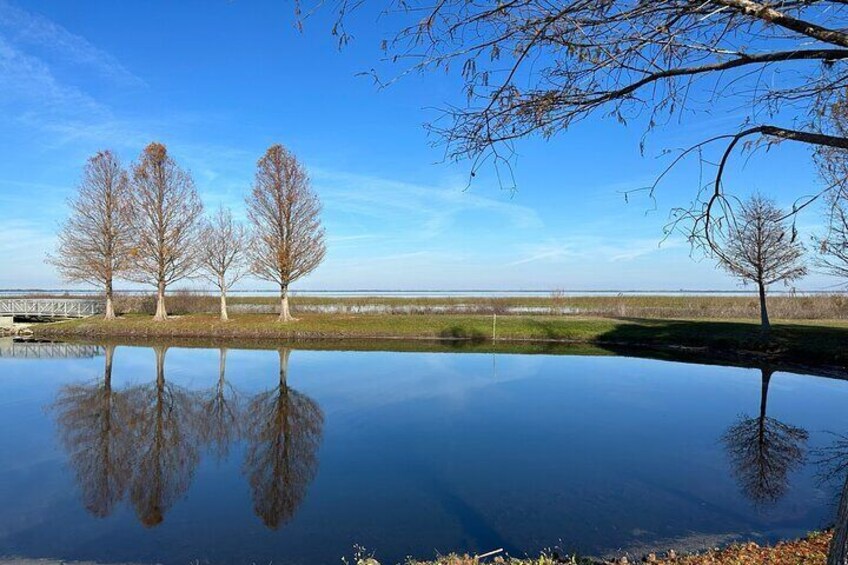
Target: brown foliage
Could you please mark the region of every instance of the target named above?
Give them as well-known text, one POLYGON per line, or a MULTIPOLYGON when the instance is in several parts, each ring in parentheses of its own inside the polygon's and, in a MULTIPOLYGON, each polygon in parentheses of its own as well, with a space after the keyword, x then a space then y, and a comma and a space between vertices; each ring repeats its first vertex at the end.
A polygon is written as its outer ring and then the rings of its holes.
POLYGON ((87 161, 75 198, 69 201, 70 215, 59 234, 59 243, 55 255, 48 257, 48 261, 56 266, 64 279, 73 282, 83 282, 104 287, 107 301, 106 319, 114 317, 112 302, 112 291, 113 279, 128 269, 133 237, 132 233, 130 204, 131 200, 127 175, 117 157, 107 150, 99 152, 87 161))
POLYGON ((146 147, 134 167, 132 185, 135 247, 133 251, 133 264, 130 277, 134 281, 151 284, 157 288, 157 303, 156 320, 167 318, 164 300, 166 286, 191 275, 197 270, 197 255, 199 248, 199 224, 203 208, 190 174, 182 170, 168 154, 165 145, 153 142, 146 147))
POLYGON ((288 307, 288 287, 295 281, 313 271, 321 262, 325 255, 324 231, 320 222, 320 202, 310 186, 308 175, 304 167, 293 154, 280 145, 273 145, 258 162, 253 189, 247 200, 248 213, 253 229, 253 240, 250 248, 251 272, 257 277, 279 284, 281 292, 281 320, 286 321, 290 319, 288 307))

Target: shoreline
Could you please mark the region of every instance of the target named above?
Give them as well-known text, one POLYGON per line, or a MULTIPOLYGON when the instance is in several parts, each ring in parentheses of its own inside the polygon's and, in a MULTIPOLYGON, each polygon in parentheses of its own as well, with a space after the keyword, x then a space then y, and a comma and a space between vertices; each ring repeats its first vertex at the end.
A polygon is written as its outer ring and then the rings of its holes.
MULTIPOLYGON (((831 529, 823 532, 813 532, 802 538, 779 541, 773 545, 761 545, 752 541, 733 543, 721 548, 713 548, 702 551, 679 553, 672 549, 659 553, 651 553, 641 556, 623 556, 612 559, 600 559, 588 557, 561 555, 555 553, 543 554, 537 557, 515 558, 498 553, 481 561, 479 557, 464 555, 445 555, 433 560, 408 560, 405 565, 478 565, 482 563, 500 563, 504 565, 555 565, 559 564, 584 565, 625 565, 642 562, 647 563, 685 565, 825 565, 832 534, 831 529)), ((372 558, 358 560, 356 565, 376 565, 380 562, 372 558)))
POLYGON ((840 320, 786 321, 774 323, 768 336, 764 336, 756 323, 745 320, 648 319, 557 316, 499 316, 495 319, 490 315, 357 314, 353 315, 305 314, 296 322, 281 323, 271 314, 234 314, 229 322, 222 322, 213 314, 187 314, 156 323, 145 315, 128 315, 112 321, 90 318, 31 325, 32 337, 38 339, 99 339, 129 341, 164 339, 212 342, 220 346, 239 341, 280 343, 327 349, 319 344, 345 349, 432 350, 492 352, 558 352, 586 348, 597 354, 621 354, 651 352, 657 355, 752 365, 772 364, 848 376, 848 323, 840 320))

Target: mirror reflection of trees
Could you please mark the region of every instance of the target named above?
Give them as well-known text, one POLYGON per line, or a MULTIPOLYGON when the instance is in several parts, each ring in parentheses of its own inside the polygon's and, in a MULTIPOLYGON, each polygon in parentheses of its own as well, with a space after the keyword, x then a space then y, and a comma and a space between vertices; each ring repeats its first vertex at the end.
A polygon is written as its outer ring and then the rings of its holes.
POLYGON ((135 473, 130 490, 130 499, 142 524, 149 527, 161 523, 167 510, 187 491, 199 458, 197 427, 198 413, 196 395, 175 384, 166 382, 164 364, 167 347, 154 347, 156 358, 156 382, 134 387, 128 391, 132 406, 135 447, 135 473))
POLYGON ((738 422, 727 430, 722 439, 728 452, 734 473, 744 493, 753 501, 758 504, 774 503, 784 495, 788 487, 788 479, 789 473, 800 466, 804 459, 804 451, 809 435, 806 430, 782 422, 767 416, 768 392, 773 370, 767 367, 761 369, 762 377, 760 409, 757 417, 742 416, 738 422))
POLYGON ((117 503, 125 496, 132 473, 133 455, 130 406, 126 394, 115 391, 112 386, 112 369, 115 346, 107 346, 105 350, 105 364, 103 378, 92 383, 66 385, 60 389, 55 405, 62 444, 68 453, 70 462, 79 485, 83 503, 86 509, 98 518, 110 515, 117 503))
POLYGON ((211 453, 220 461, 226 458, 229 454, 230 445, 239 439, 241 432, 241 408, 239 394, 226 378, 226 370, 227 348, 221 348, 219 352, 219 370, 217 382, 211 391, 205 393, 201 399, 200 412, 200 436, 203 443, 209 447, 211 453))
POLYGON ((169 381, 165 369, 166 347, 155 347, 155 378, 120 391, 114 390, 112 384, 113 347, 106 347, 104 377, 92 383, 67 385, 61 389, 54 406, 62 442, 68 453, 85 506, 93 515, 108 516, 122 500, 129 500, 142 524, 151 527, 161 523, 169 509, 188 491, 203 448, 220 460, 227 459, 234 441, 246 440, 246 452, 242 469, 251 487, 255 512, 269 528, 275 529, 290 520, 303 500, 317 469, 317 453, 323 430, 323 413, 315 401, 287 385, 289 349, 279 350, 279 374, 274 387, 244 402, 226 377, 227 349, 220 349, 217 380, 210 389, 195 393, 169 381))
POLYGON ((815 463, 819 466, 819 478, 826 483, 834 482, 838 484, 842 483, 841 492, 837 505, 836 520, 834 524, 833 537, 828 555, 827 565, 848 565, 848 436, 837 434, 831 434, 833 439, 829 444, 814 450, 815 463))
POLYGON ((247 442, 247 451, 244 466, 252 491, 255 512, 269 528, 276 529, 291 519, 304 497, 308 486, 314 477, 317 469, 317 453, 323 429, 323 413, 315 401, 288 386, 287 381, 289 350, 282 348, 279 352, 280 362, 279 382, 274 388, 253 397, 247 407, 245 418, 245 435, 247 442))

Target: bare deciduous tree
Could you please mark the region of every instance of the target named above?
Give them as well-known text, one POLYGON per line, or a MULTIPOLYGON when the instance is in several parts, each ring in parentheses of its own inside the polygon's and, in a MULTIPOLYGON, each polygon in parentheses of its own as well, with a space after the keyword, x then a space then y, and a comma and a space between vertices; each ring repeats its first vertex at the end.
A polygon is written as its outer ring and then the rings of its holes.
POLYGON ((808 272, 802 262, 804 249, 793 230, 786 227, 785 213, 775 206, 773 202, 758 195, 752 197, 741 205, 741 212, 731 225, 726 241, 716 249, 719 264, 730 273, 746 282, 756 283, 759 293, 762 327, 768 329, 770 325, 766 301, 766 294, 768 286, 781 281, 787 283, 802 277, 808 272))
MULTIPOLYGON (((404 66, 395 77, 414 72, 455 69, 462 74, 467 103, 450 105, 430 128, 445 142, 447 157, 472 159, 472 175, 484 161, 510 164, 513 140, 530 135, 553 136, 590 115, 610 116, 624 123, 639 118, 649 130, 665 123, 709 115, 718 101, 744 113, 736 126, 693 147, 687 154, 701 154, 717 143, 718 155, 704 157, 701 163, 716 165, 688 213, 681 215, 689 230, 710 242, 709 231, 728 226, 717 220, 725 213, 721 179, 730 155, 749 140, 771 143, 789 140, 820 148, 848 149, 848 137, 821 118, 848 83, 848 4, 841 0, 774 1, 753 0, 671 0, 656 2, 625 0, 548 2, 541 0, 441 0, 437 2, 406 0, 383 2, 386 61, 404 66)), ((351 38, 345 29, 350 11, 373 5, 357 0, 339 0, 332 4, 339 14, 333 32, 343 45, 351 38)))
POLYGON ((108 150, 99 152, 87 161, 76 197, 69 202, 71 213, 59 234, 59 242, 55 256, 48 256, 48 261, 57 267, 63 278, 68 281, 95 284, 104 288, 106 301, 105 319, 109 320, 115 317, 113 303, 113 279, 127 269, 132 239, 129 184, 126 173, 117 157, 108 150))
POLYGON ((253 239, 250 249, 252 273, 258 277, 279 284, 281 301, 280 321, 289 321, 293 319, 290 314, 288 296, 289 286, 295 281, 313 271, 321 262, 325 255, 324 231, 320 221, 321 204, 311 188, 308 175, 304 167, 293 154, 280 145, 272 145, 258 162, 254 185, 250 196, 247 200, 248 214, 253 226, 253 239))
POLYGON ((203 224, 201 232, 199 255, 199 262, 201 275, 217 287, 220 293, 220 318, 223 322, 228 320, 227 302, 227 291, 246 274, 245 268, 245 254, 248 241, 244 226, 234 220, 229 209, 221 207, 211 219, 206 220, 203 224))
POLYGON ((841 190, 830 195, 828 199, 828 225, 826 235, 816 239, 820 254, 817 260, 817 265, 829 274, 848 281, 848 192, 841 190))
POLYGON ((196 272, 200 221, 203 207, 190 174, 178 166, 163 144, 153 142, 145 148, 134 168, 132 187, 136 245, 131 276, 135 281, 154 285, 157 289, 157 304, 154 320, 166 320, 165 293, 167 285, 190 276, 196 272))

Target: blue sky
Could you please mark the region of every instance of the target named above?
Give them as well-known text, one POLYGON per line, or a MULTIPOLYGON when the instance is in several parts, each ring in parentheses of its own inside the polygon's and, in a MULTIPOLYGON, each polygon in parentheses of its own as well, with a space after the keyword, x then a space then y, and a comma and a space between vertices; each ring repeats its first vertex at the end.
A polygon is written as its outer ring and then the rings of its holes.
MULTIPOLYGON (((432 147, 422 124, 438 115, 432 108, 462 101, 458 77, 450 74, 410 75, 383 90, 358 73, 377 67, 387 77, 403 70, 380 62, 380 43, 388 23, 363 12, 352 23, 354 41, 340 52, 330 32, 330 13, 317 13, 300 33, 294 28, 293 3, 280 1, 210 0, 187 2, 0 2, 0 235, 0 288, 66 286, 44 261, 86 158, 101 148, 113 148, 128 165, 150 140, 165 142, 177 160, 192 172, 206 207, 231 206, 238 217, 244 217, 243 197, 251 185, 256 161, 270 144, 280 142, 295 152, 310 169, 314 187, 323 201, 328 253, 325 263, 295 289, 735 289, 739 286, 707 260, 692 261, 688 244, 677 236, 660 244, 670 208, 688 204, 697 189, 698 173, 695 162, 677 167, 658 191, 656 204, 641 196, 625 202, 621 192, 646 185, 669 163, 662 153, 735 128, 745 117, 729 106, 662 127, 648 136, 645 157, 638 150, 643 128, 638 122, 624 126, 596 115, 551 140, 531 139, 519 142, 515 171, 518 191, 503 190, 488 169, 466 190, 468 163, 443 163, 442 149, 432 147)), ((728 178, 737 193, 761 191, 786 206, 819 183, 805 148, 784 144, 767 153, 736 157, 728 178)), ((798 220, 805 242, 820 225, 819 210, 810 210, 798 220)), ((829 289, 838 281, 813 274, 797 286, 804 289, 829 289)), ((263 288, 269 285, 246 280, 246 287, 263 288)))

